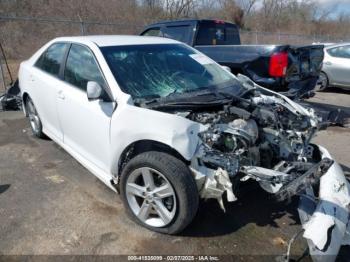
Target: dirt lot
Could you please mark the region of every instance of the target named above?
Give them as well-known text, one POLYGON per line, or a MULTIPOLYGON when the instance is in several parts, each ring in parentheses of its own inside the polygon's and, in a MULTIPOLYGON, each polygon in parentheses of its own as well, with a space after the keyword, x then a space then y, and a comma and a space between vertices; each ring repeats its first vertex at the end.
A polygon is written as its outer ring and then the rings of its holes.
MULTIPOLYGON (((286 250, 286 242, 301 228, 296 210, 296 199, 290 203, 277 203, 262 191, 255 191, 245 195, 238 201, 227 205, 227 212, 223 213, 215 201, 203 202, 195 220, 181 236, 167 236, 151 232, 133 223, 127 218, 118 195, 111 191, 51 140, 38 140, 32 136, 27 121, 20 112, 0 112, 0 254, 26 255, 31 254, 159 254, 191 254, 236 255, 240 256, 251 255, 282 255, 286 250)), ((321 132, 314 141, 327 147, 346 172, 350 173, 350 129, 333 127, 321 132)), ((326 107, 340 107, 350 112, 350 92, 322 92, 310 101, 316 105, 326 107)), ((293 248, 293 254, 301 254, 307 244, 302 240, 298 240, 293 248)), ((349 248, 343 248, 342 253, 344 258, 349 257, 349 248)))

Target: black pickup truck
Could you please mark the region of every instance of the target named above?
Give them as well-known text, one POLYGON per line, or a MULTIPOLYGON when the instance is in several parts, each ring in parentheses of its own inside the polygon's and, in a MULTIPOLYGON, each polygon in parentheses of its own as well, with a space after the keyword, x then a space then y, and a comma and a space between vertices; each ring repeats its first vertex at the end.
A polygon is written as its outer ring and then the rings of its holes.
POLYGON ((141 35, 167 37, 183 42, 195 48, 208 56, 220 64, 229 67, 232 73, 238 74, 239 73, 246 75, 258 84, 267 88, 277 91, 282 92, 290 98, 304 98, 312 95, 321 69, 323 58, 323 45, 296 46, 284 45, 241 45, 239 30, 235 24, 219 20, 190 20, 165 21, 149 25, 142 31, 141 35))

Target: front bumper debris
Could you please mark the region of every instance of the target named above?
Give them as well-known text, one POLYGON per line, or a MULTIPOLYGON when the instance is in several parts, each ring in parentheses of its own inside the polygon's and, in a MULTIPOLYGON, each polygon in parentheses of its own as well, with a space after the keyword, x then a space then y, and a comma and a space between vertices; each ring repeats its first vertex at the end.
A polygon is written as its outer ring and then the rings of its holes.
POLYGON ((197 182, 197 187, 201 188, 200 193, 200 197, 204 199, 216 199, 221 207, 225 212, 225 209, 222 196, 226 191, 227 199, 230 202, 236 201, 237 199, 233 192, 232 188, 232 184, 227 171, 220 168, 216 170, 207 168, 203 168, 202 170, 198 171, 198 166, 196 170, 192 168, 192 172, 195 174, 195 178, 197 182))
MULTIPOLYGON (((298 210, 304 232, 303 237, 307 240, 311 257, 315 261, 334 261, 342 245, 350 245, 350 185, 341 168, 335 161, 320 179, 318 198, 315 195, 312 189, 308 188, 304 194, 300 198, 300 202, 298 210)), ((332 159, 328 151, 323 147, 319 147, 322 154, 322 158, 332 159)))
POLYGON ((309 188, 315 185, 319 184, 320 178, 321 180, 322 175, 326 174, 327 172, 334 162, 332 159, 325 157, 318 163, 314 165, 307 171, 302 175, 296 178, 296 179, 285 185, 276 193, 276 198, 280 201, 284 200, 289 199, 293 196, 299 194, 309 188))
MULTIPOLYGON (((274 194, 278 200, 283 200, 288 199, 295 195, 300 195, 300 201, 298 209, 299 215, 302 225, 304 231, 303 236, 307 241, 309 248, 310 255, 314 261, 334 261, 342 245, 350 245, 350 183, 346 178, 339 164, 334 161, 329 153, 325 148, 318 145, 322 160, 318 163, 310 167, 305 173, 289 183, 282 183, 286 174, 273 170, 257 167, 246 167, 245 170, 248 174, 240 180, 243 181, 252 178, 259 182, 262 187, 267 191, 274 194), (271 183, 277 177, 277 183, 271 183), (266 186, 270 184, 274 186, 266 186)), ((205 199, 212 198, 217 199, 222 209, 225 210, 222 197, 225 192, 229 202, 237 200, 232 189, 232 185, 227 171, 221 168, 216 170, 193 164, 191 168, 195 176, 200 193, 200 197, 205 199)))

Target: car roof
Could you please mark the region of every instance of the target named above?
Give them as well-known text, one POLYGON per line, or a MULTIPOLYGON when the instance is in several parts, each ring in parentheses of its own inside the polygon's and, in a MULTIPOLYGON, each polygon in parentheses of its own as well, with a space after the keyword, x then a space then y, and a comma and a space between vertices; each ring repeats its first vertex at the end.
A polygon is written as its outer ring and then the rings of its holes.
POLYGON ((345 46, 350 45, 350 43, 348 42, 343 42, 341 43, 337 43, 325 46, 327 50, 328 49, 332 49, 330 48, 345 46))
POLYGON ((155 23, 153 23, 147 26, 147 28, 153 26, 161 25, 164 24, 181 23, 188 22, 186 23, 199 22, 214 22, 218 21, 226 23, 235 24, 229 21, 227 21, 219 19, 200 19, 187 18, 183 19, 167 20, 160 21, 155 23))
POLYGON ((159 37, 143 36, 121 35, 92 35, 90 36, 82 36, 64 37, 60 37, 53 40, 55 42, 74 42, 88 45, 91 44, 95 44, 100 47, 113 46, 135 45, 154 44, 168 44, 181 43, 177 41, 167 38, 159 37))

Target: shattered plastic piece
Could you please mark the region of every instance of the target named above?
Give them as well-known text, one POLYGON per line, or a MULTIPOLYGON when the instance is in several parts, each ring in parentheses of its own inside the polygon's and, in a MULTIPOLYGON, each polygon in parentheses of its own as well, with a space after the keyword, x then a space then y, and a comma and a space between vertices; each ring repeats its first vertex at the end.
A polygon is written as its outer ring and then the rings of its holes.
MULTIPOLYGON (((347 181, 341 168, 335 161, 328 171, 320 178, 319 201, 312 216, 309 210, 305 211, 312 217, 300 216, 305 231, 303 236, 307 239, 311 255, 314 261, 334 261, 340 249, 341 245, 350 244, 349 237, 349 233, 350 215, 349 211, 350 197, 350 183, 347 181)), ((327 150, 322 147, 319 147, 322 154, 322 158, 331 158, 331 157, 327 150)), ((314 198, 309 193, 308 198, 314 198)), ((303 203, 305 203, 305 197, 303 203)))
POLYGON ((218 200, 219 203, 221 208, 225 211, 225 208, 223 202, 222 196, 225 191, 227 194, 227 200, 230 202, 236 201, 237 199, 233 192, 232 188, 232 184, 230 181, 228 173, 224 170, 220 168, 217 169, 217 170, 210 175, 208 175, 204 187, 201 191, 201 197, 206 199, 210 198, 214 198, 218 200))
POLYGON ((225 190, 227 194, 227 200, 230 202, 236 201, 237 199, 234 194, 232 190, 232 184, 230 181, 228 173, 224 170, 220 168, 219 168, 216 173, 219 185, 223 187, 225 190))
POLYGON ((328 238, 327 233, 330 228, 334 226, 335 222, 334 221, 334 217, 332 217, 323 213, 315 213, 307 224, 304 225, 305 231, 303 235, 305 237, 303 238, 312 239, 314 244, 319 250, 323 250, 327 242, 328 238))

